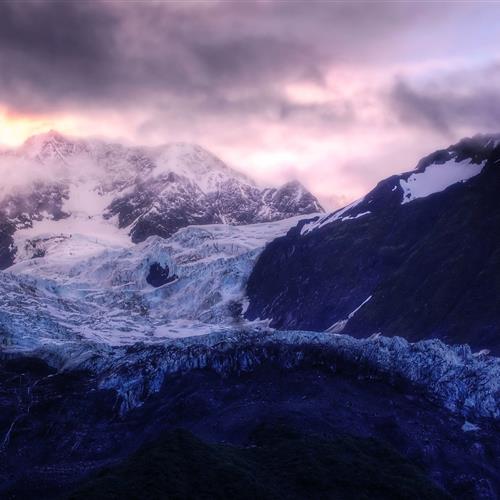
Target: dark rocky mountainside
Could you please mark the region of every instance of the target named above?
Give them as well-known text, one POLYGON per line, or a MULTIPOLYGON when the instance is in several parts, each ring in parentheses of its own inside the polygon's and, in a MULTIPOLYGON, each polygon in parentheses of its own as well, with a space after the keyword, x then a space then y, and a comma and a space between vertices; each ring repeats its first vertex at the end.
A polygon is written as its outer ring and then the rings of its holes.
POLYGON ((270 243, 260 257, 248 282, 247 290, 250 301, 247 318, 270 318, 272 326, 282 329, 330 330, 360 337, 380 333, 388 336, 399 335, 411 340, 439 338, 449 343, 469 343, 475 350, 488 349, 498 355, 500 350, 500 140, 497 136, 476 136, 424 158, 414 171, 386 179, 362 199, 346 208, 306 224, 302 222, 285 236, 270 243))
MULTIPOLYGON (((211 368, 188 368, 166 377, 159 391, 131 410, 121 414, 118 393, 102 387, 93 373, 86 370, 59 372, 35 358, 6 357, 0 363, 0 496, 4 498, 59 498, 74 490, 73 498, 138 498, 138 489, 158 499, 166 491, 183 498, 195 498, 189 486, 195 484, 210 497, 223 498, 255 491, 267 498, 311 498, 310 491, 333 498, 352 498, 355 491, 364 492, 371 498, 494 498, 500 487, 497 474, 500 445, 497 421, 476 419, 477 426, 464 427, 464 418, 432 403, 423 391, 406 381, 333 358, 318 346, 276 347, 281 355, 268 350, 269 358, 249 368, 219 356, 226 369, 222 374, 211 368), (181 428, 193 434, 175 433, 170 431, 181 428), (283 359, 294 360, 292 364, 279 361, 283 359)), ((128 363, 127 368, 139 376, 138 366, 128 363)))
POLYGON ((188 432, 179 430, 166 433, 156 440, 145 445, 123 464, 100 473, 70 495, 71 499, 147 498, 220 499, 296 499, 324 497, 342 499, 357 498, 384 499, 391 498, 414 498, 439 499, 450 498, 423 475, 421 470, 379 440, 344 436, 331 439, 299 434, 295 429, 277 425, 264 425, 254 430, 247 446, 205 444, 188 432))
POLYGON ((238 225, 279 220, 294 216, 322 211, 321 207, 315 198, 297 182, 290 182, 279 188, 260 189, 251 184, 242 183, 235 179, 229 179, 219 184, 216 191, 204 193, 194 184, 173 173, 139 182, 131 192, 116 198, 108 207, 106 217, 118 215, 119 227, 130 228, 131 241, 140 242, 153 235, 168 237, 181 227, 192 225, 217 224, 221 223, 238 225))

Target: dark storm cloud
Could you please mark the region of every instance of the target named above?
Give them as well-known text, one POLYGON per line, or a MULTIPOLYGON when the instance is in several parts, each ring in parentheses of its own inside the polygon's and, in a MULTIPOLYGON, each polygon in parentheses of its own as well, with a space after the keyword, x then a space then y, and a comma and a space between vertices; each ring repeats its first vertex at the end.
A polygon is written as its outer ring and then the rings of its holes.
POLYGON ((443 145, 443 133, 448 135, 446 142, 480 131, 500 129, 500 72, 494 66, 477 69, 498 57, 500 6, 465 2, 420 2, 297 0, 255 1, 244 0, 222 1, 62 0, 18 1, 0 0, 0 142, 17 145, 27 136, 50 127, 79 135, 96 135, 151 144, 178 140, 202 143, 231 163, 268 182, 280 182, 294 175, 326 199, 336 193, 349 200, 361 195, 375 179, 413 166, 419 157, 443 145))
MULTIPOLYGON (((14 108, 32 111, 52 110, 56 107, 149 105, 162 96, 172 98, 189 96, 202 101, 226 97, 227 93, 243 93, 247 88, 267 101, 277 96, 275 108, 283 107, 284 115, 292 115, 281 102, 285 98, 275 95, 275 88, 283 82, 300 80, 321 83, 331 63, 367 60, 370 53, 417 18, 422 9, 382 4, 310 2, 235 2, 151 3, 46 1, 42 2, 0 2, 0 100, 14 108)), ((236 107, 249 96, 237 96, 230 100, 236 107)))
POLYGON ((479 131, 495 131, 500 129, 500 64, 493 64, 474 70, 454 71, 440 79, 434 79, 424 85, 416 86, 402 80, 396 82, 390 93, 390 103, 400 120, 407 125, 413 125, 423 127, 431 127, 442 134, 453 135, 455 128, 465 127, 479 131))
POLYGON ((448 110, 444 109, 439 100, 438 96, 415 90, 409 86, 409 84, 403 81, 398 81, 392 90, 390 95, 391 103, 402 122, 411 125, 417 125, 430 126, 444 133, 449 133, 449 121, 448 110))
POLYGON ((90 87, 98 88, 105 84, 110 75, 108 63, 111 57, 112 47, 111 35, 117 24, 116 19, 104 9, 94 10, 84 3, 62 2, 36 2, 32 3, 20 2, 0 2, 0 79, 1 99, 17 108, 24 108, 36 110, 54 105, 54 99, 88 94, 90 87))
POLYGON ((2 2, 0 6, 0 45, 3 51, 19 51, 30 57, 39 57, 47 61, 51 59, 97 59, 101 56, 102 41, 101 37, 103 30, 111 28, 112 20, 104 10, 91 10, 83 4, 60 2, 56 3, 48 2, 25 3, 21 2, 16 3, 2 2))

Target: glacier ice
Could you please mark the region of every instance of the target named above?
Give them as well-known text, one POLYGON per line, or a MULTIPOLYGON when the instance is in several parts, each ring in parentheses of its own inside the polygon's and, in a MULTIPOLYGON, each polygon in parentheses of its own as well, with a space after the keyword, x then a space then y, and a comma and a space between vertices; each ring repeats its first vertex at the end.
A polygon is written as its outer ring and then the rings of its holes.
POLYGON ((138 341, 153 342, 170 337, 205 334, 216 328, 222 330, 241 320, 233 304, 244 301, 245 283, 258 256, 267 242, 282 234, 297 223, 300 216, 282 221, 242 226, 218 225, 192 226, 180 230, 168 239, 152 237, 137 245, 116 241, 112 244, 93 235, 66 233, 43 233, 38 236, 25 239, 25 250, 19 257, 19 261, 4 272, 0 272, 1 308, 0 324, 5 332, 5 342, 22 346, 52 341, 61 338, 85 338, 115 345, 128 344, 138 341), (159 287, 153 287, 146 281, 152 264, 167 268, 177 278, 159 287))

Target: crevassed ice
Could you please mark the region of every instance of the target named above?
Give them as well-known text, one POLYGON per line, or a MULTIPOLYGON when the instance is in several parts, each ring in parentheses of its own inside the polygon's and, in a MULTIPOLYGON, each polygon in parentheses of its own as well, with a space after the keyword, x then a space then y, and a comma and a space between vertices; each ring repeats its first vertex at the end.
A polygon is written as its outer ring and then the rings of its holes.
POLYGON ((0 325, 9 336, 11 345, 28 346, 59 340, 81 338, 111 345, 123 345, 138 342, 157 342, 167 338, 191 337, 235 327, 231 303, 244 300, 246 281, 258 256, 267 242, 285 233, 304 216, 300 216, 280 221, 242 226, 217 225, 191 226, 180 230, 168 239, 153 237, 138 245, 122 244, 117 238, 112 245, 93 234, 85 234, 86 227, 74 234, 74 224, 64 227, 68 220, 52 221, 53 227, 35 225, 25 236, 25 243, 33 242, 35 250, 40 249, 43 256, 34 258, 28 253, 6 272, 0 275, 0 325), (153 262, 168 267, 171 274, 177 277, 175 281, 158 288, 151 287, 145 279, 153 262))

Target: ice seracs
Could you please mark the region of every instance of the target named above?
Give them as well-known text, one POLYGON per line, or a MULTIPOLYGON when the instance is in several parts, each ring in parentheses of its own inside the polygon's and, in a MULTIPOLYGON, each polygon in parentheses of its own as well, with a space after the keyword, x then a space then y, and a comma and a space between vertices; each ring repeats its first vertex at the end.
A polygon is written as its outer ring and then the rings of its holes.
POLYGON ((261 365, 272 363, 286 371, 309 364, 334 371, 338 365, 353 376, 383 379, 394 385, 404 381, 425 394, 436 403, 459 415, 463 415, 469 423, 462 429, 466 432, 480 430, 476 422, 481 418, 500 419, 500 359, 489 356, 477 358, 467 346, 448 346, 437 339, 411 343, 399 337, 374 336, 368 339, 355 339, 346 335, 303 331, 272 331, 254 328, 240 328, 236 326, 229 330, 176 339, 170 338, 161 343, 111 347, 93 342, 69 342, 57 345, 56 341, 39 346, 30 354, 41 357, 60 370, 84 369, 96 375, 102 388, 115 390, 118 394, 122 413, 141 405, 151 394, 159 391, 170 375, 182 374, 201 369, 213 371, 222 375, 250 373, 261 365))
MULTIPOLYGON (((47 142, 28 144, 34 160, 46 165, 57 163, 69 177, 63 182, 8 200, 7 224, 14 228, 10 244, 18 250, 6 271, 0 272, 0 329, 2 352, 40 356, 60 370, 86 369, 98 376, 101 387, 117 390, 123 412, 142 403, 148 395, 162 388, 167 375, 203 368, 222 373, 242 373, 268 361, 286 369, 304 363, 312 351, 315 362, 326 362, 330 370, 344 363, 361 376, 381 376, 414 384, 441 404, 471 420, 481 417, 499 418, 499 360, 485 353, 473 354, 467 345, 449 346, 438 340, 410 342, 402 338, 407 328, 389 338, 372 332, 386 333, 388 326, 369 322, 382 310, 384 321, 393 314, 396 329, 408 313, 379 308, 383 298, 381 276, 390 275, 386 294, 394 293, 392 262, 401 267, 405 257, 413 255, 423 237, 407 230, 407 213, 420 204, 402 204, 403 186, 399 181, 417 175, 411 196, 431 198, 424 173, 429 173, 433 188, 445 186, 444 173, 437 184, 433 167, 456 168, 464 159, 433 160, 406 177, 390 178, 356 203, 327 216, 318 213, 319 205, 298 182, 281 187, 261 190, 203 150, 182 145, 151 150, 98 143, 64 144, 64 138, 54 136, 47 142), (359 324, 369 339, 358 339, 340 334, 359 324), (73 167, 87 161, 90 167, 83 175, 71 177, 73 167), (322 321, 317 332, 310 331, 316 324, 300 325, 309 314, 322 321), (259 318, 280 318, 282 331, 276 331, 259 318), (246 286, 258 260, 262 260, 251 289, 246 286), (339 264, 340 271, 331 278, 329 267, 339 264), (340 234, 328 235, 330 228, 340 228, 340 234), (259 286, 274 287, 268 296, 259 286), (366 243, 372 235, 379 237, 373 245, 366 243), (253 317, 244 312, 253 306, 253 317), (290 292, 299 294, 287 301, 290 292), (345 248, 349 258, 338 252, 345 248), (258 299, 266 306, 259 309, 258 299)), ((414 224, 426 234, 421 222, 436 214, 431 209, 414 224)), ((475 169, 485 159, 475 159, 465 167, 475 169)))
POLYGON ((246 281, 258 256, 267 242, 287 232, 301 217, 281 221, 241 226, 219 225, 193 226, 181 229, 170 238, 151 237, 134 246, 123 233, 91 233, 99 226, 83 219, 80 233, 75 230, 74 222, 67 228, 67 220, 38 222, 31 228, 19 231, 16 242, 24 250, 18 254, 17 262, 2 274, 0 305, 3 312, 3 328, 12 346, 19 340, 32 346, 45 341, 56 331, 56 337, 88 339, 113 345, 130 344, 139 341, 150 343, 166 339, 229 330, 242 321, 241 312, 244 306, 246 281), (153 286, 148 278, 156 266, 166 271, 165 285, 153 286), (28 291, 31 298, 28 302, 22 297, 28 291))

